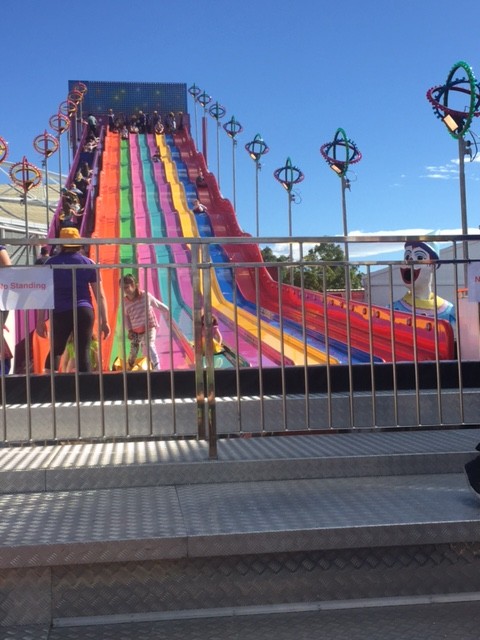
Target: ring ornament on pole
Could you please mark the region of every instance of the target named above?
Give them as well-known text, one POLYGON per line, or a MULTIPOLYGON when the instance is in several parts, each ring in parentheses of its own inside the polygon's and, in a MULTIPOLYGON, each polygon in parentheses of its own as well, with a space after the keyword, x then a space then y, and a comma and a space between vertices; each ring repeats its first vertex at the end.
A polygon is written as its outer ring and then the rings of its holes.
POLYGON ((256 134, 253 140, 246 144, 245 147, 251 158, 258 164, 262 156, 269 152, 269 148, 262 138, 260 134, 256 134))
POLYGON ((208 111, 211 116, 216 120, 217 120, 217 124, 219 124, 219 120, 223 118, 224 117, 226 113, 226 109, 216 101, 212 106, 211 105, 208 111))
POLYGON ((67 99, 59 104, 58 112, 69 117, 73 116, 76 112, 78 108, 78 107, 77 103, 69 99, 67 99))
POLYGON ((193 84, 188 90, 189 94, 195 99, 202 93, 202 90, 195 84, 193 84))
POLYGON ((77 91, 81 93, 83 98, 85 92, 86 94, 88 90, 86 84, 80 81, 76 83, 73 89, 75 91, 77 91))
POLYGON ((426 97, 433 106, 433 110, 437 118, 441 119, 447 127, 451 136, 456 139, 463 138, 470 128, 473 118, 480 116, 480 86, 476 81, 471 67, 465 61, 459 61, 452 68, 444 85, 432 87, 427 92, 426 97), (449 98, 451 94, 464 94, 468 103, 462 111, 449 107, 449 98), (454 77, 455 73, 461 69, 465 72, 467 77, 457 78, 454 77))
POLYGON ((8 155, 8 144, 1 136, 0 139, 0 164, 4 162, 6 159, 8 155))
POLYGON ((289 194, 291 193, 293 186, 303 181, 304 175, 300 169, 292 164, 291 160, 288 156, 285 166, 282 167, 274 171, 274 176, 275 178, 289 194))
POLYGON ((41 171, 37 167, 30 163, 28 161, 26 157, 24 157, 21 162, 14 164, 10 169, 10 177, 13 183, 22 188, 25 193, 40 184, 41 180, 41 171))
POLYGON ((61 113, 57 113, 52 116, 49 120, 49 125, 50 123, 51 128, 59 134, 62 134, 68 130, 70 126, 70 122, 69 118, 65 115, 61 113))
POLYGON ((68 99, 72 101, 78 105, 83 99, 83 95, 79 90, 75 89, 74 89, 68 93, 68 99))
POLYGON ((352 140, 348 139, 345 132, 342 128, 338 128, 335 134, 333 141, 323 144, 320 149, 321 154, 331 169, 341 178, 345 177, 350 165, 358 162, 362 159, 362 155, 357 146, 352 140), (341 151, 344 157, 337 157, 337 151, 341 151))
POLYGON ((223 125, 223 127, 227 134, 231 139, 235 140, 236 136, 242 132, 243 128, 241 124, 237 121, 233 115, 232 117, 228 122, 223 125))
POLYGON ((199 94, 196 99, 199 104, 205 109, 206 107, 212 100, 211 96, 209 96, 206 92, 202 92, 204 93, 199 94))
POLYGON ((55 153, 58 149, 59 145, 58 141, 54 136, 50 134, 45 131, 44 133, 39 135, 34 139, 33 144, 35 150, 46 158, 48 158, 55 153))

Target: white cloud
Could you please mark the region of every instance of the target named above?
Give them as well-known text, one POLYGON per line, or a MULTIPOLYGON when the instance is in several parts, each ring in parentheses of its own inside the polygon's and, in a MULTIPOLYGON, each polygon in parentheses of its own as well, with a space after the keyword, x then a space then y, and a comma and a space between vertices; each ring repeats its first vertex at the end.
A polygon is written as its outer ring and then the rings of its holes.
MULTIPOLYGON (((357 230, 351 231, 347 236, 355 239, 368 238, 373 240, 358 241, 349 243, 349 256, 351 260, 403 260, 404 242, 403 238, 399 242, 390 241, 381 241, 382 236, 386 240, 392 238, 399 238, 431 235, 438 236, 445 236, 445 241, 436 241, 441 250, 450 244, 452 237, 462 235, 461 228, 436 230, 421 228, 406 228, 408 229, 380 230, 368 232, 357 230)), ((275 255, 283 255, 289 257, 290 247, 289 243, 269 245, 275 255)), ((320 236, 317 243, 304 243, 302 248, 303 256, 307 254, 309 250, 322 241, 320 236)), ((300 258, 300 246, 296 243, 292 243, 292 253, 294 261, 300 258)), ((479 229, 471 227, 469 233, 478 235, 479 229)), ((267 245, 261 245, 262 248, 267 245)))
POLYGON ((440 179, 447 180, 451 178, 458 178, 458 169, 455 165, 455 160, 451 160, 451 164, 436 166, 426 166, 425 168, 427 172, 426 174, 419 177, 423 178, 436 179, 440 179))

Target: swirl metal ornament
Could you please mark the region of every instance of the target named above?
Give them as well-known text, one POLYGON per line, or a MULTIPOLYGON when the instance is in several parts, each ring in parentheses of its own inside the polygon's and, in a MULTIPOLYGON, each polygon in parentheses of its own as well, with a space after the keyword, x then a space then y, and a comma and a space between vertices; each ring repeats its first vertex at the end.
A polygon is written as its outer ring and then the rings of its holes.
POLYGON ((274 177, 283 187, 290 194, 294 186, 304 180, 304 175, 299 168, 293 165, 290 158, 288 156, 285 166, 281 167, 274 171, 274 177))
POLYGON ((344 178, 351 164, 355 164, 361 160, 362 156, 357 146, 352 140, 348 139, 344 129, 338 128, 335 134, 333 141, 323 144, 320 149, 320 153, 332 170, 339 175, 339 177, 344 178), (341 153, 343 157, 339 157, 341 153))
POLYGON ((0 164, 4 162, 6 159, 8 155, 8 144, 1 136, 0 139, 0 164))
POLYGON ((452 137, 456 139, 463 138, 468 131, 474 118, 480 116, 480 86, 477 82, 470 66, 465 61, 459 61, 451 69, 444 85, 431 87, 427 92, 426 97, 432 105, 436 117, 444 121, 452 137), (449 106, 449 99, 452 95, 465 97, 466 104, 462 110, 449 106), (454 77, 459 70, 463 70, 467 77, 454 77))
POLYGON ((50 117, 49 122, 51 128, 59 134, 62 134, 68 130, 70 126, 70 121, 68 117, 62 113, 57 113, 50 117))
POLYGON ((30 163, 28 161, 26 157, 24 157, 21 162, 14 164, 10 169, 10 177, 12 182, 23 189, 25 193, 40 184, 41 180, 41 172, 37 167, 30 163))
POLYGON ((241 124, 236 120, 233 115, 230 120, 223 125, 223 127, 229 137, 233 140, 235 140, 236 136, 242 132, 243 128, 241 124))
POLYGON ((71 100, 67 99, 59 104, 58 112, 68 117, 72 117, 76 112, 78 108, 78 104, 71 100))
POLYGON ((58 150, 59 145, 58 141, 54 136, 50 134, 45 131, 44 133, 39 135, 34 139, 33 144, 35 150, 46 158, 48 158, 54 153, 58 150))

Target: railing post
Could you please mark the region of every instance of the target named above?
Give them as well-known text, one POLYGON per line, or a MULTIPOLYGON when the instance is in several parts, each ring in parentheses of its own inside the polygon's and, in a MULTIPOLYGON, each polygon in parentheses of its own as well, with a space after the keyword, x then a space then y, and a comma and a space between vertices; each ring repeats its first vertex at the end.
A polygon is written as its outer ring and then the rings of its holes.
POLYGON ((205 393, 203 369, 202 338, 201 316, 202 310, 202 299, 200 269, 200 258, 201 246, 197 244, 191 244, 192 270, 193 298, 194 310, 193 308, 194 319, 194 339, 195 361, 195 384, 197 411, 197 435, 200 440, 205 439, 205 393))
POLYGON ((215 394, 214 363, 213 342, 212 302, 211 289, 211 272, 212 266, 208 256, 208 247, 203 245, 203 262, 204 268, 202 269, 203 279, 204 315, 203 336, 206 365, 205 368, 205 384, 207 391, 207 413, 208 427, 209 459, 217 459, 216 405, 215 394))
POLYGON ((197 408, 197 431, 199 440, 208 438, 209 446, 209 459, 215 459, 217 455, 216 411, 215 392, 213 346, 211 288, 211 265, 208 254, 208 246, 194 244, 192 248, 192 275, 194 294, 194 330, 195 352, 195 381, 197 408), (205 425, 208 420, 208 435, 205 425))

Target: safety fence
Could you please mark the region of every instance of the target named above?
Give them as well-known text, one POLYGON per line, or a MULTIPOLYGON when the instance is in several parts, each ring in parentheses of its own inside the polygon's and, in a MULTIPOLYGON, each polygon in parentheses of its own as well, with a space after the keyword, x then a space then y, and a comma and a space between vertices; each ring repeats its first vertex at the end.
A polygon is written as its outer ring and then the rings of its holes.
MULTIPOLYGON (((77 308, 77 285, 85 268, 101 274, 111 335, 104 336, 99 312, 92 332, 96 335, 90 372, 77 371, 82 318, 75 311, 69 368, 65 355, 59 370, 45 368, 46 357, 56 338, 51 322, 48 337, 41 338, 36 331, 39 311, 18 308, 18 300, 4 284, 8 268, 0 269, 1 304, 10 310, 2 342, 0 442, 9 443, 135 438, 206 438, 209 443, 211 456, 215 458, 217 437, 381 429, 448 427, 475 425, 478 417, 479 303, 467 292, 468 278, 475 282, 476 253, 480 236, 463 237, 399 236, 348 238, 350 262, 325 257, 324 248, 342 247, 347 238, 214 238, 82 240, 84 250, 95 262, 90 266, 20 266, 31 274, 46 269, 70 272, 73 306, 77 308), (158 324, 149 349, 148 331, 134 333, 129 323, 123 277, 132 273, 142 289, 169 308, 153 310, 158 324), (354 255, 367 255, 372 246, 379 255, 381 242, 385 256, 396 251, 397 260, 354 259, 354 255), (266 262, 260 262, 257 241, 270 248, 266 262), (440 255, 427 253, 435 241, 445 243, 440 255), (421 250, 408 254, 404 243, 421 250), (277 259, 286 246, 290 256, 277 259)), ((144 318, 149 311, 148 297, 144 297, 144 318)), ((21 241, 11 240, 10 250, 21 241)), ((61 241, 51 240, 52 250, 61 241)))

